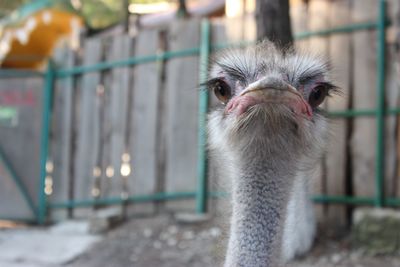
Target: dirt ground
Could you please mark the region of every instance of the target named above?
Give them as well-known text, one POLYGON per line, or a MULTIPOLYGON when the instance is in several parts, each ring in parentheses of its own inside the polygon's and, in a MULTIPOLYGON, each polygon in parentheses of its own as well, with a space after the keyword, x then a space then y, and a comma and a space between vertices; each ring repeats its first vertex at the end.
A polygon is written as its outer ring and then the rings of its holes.
MULTIPOLYGON (((220 266, 225 250, 224 245, 226 236, 215 220, 194 224, 186 224, 178 223, 170 215, 162 215, 151 218, 135 218, 108 232, 104 239, 78 258, 66 265, 68 267, 123 267, 127 266, 150 267, 177 267, 190 266, 197 267, 220 266)), ((288 267, 385 267, 400 267, 400 256, 385 256, 375 257, 366 255, 358 249, 351 246, 350 238, 344 238, 337 240, 332 240, 320 235, 317 239, 316 244, 309 255, 289 264, 288 267)))

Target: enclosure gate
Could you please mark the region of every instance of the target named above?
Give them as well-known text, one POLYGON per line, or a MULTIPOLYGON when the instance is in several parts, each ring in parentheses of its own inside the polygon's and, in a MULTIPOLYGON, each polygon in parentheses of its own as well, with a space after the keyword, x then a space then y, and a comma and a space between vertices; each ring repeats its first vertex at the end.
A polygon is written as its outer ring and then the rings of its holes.
MULTIPOLYGON (((197 170, 197 190, 193 192, 162 192, 149 195, 67 201, 59 203, 51 203, 46 199, 45 186, 47 173, 46 166, 48 157, 50 120, 51 116, 53 86, 56 79, 61 79, 80 74, 152 62, 156 62, 178 57, 184 57, 194 55, 200 55, 200 83, 206 81, 209 54, 214 51, 229 47, 243 47, 251 44, 244 42, 232 44, 224 44, 210 45, 210 25, 208 19, 203 19, 201 26, 201 41, 199 47, 177 51, 171 51, 150 56, 132 57, 127 59, 65 69, 57 69, 50 61, 46 73, 0 70, 0 77, 18 77, 39 76, 44 79, 40 164, 40 183, 37 197, 38 201, 36 206, 23 184, 0 149, 0 160, 7 170, 34 214, 34 218, 37 223, 42 224, 46 221, 46 216, 49 210, 53 209, 83 207, 99 205, 110 205, 192 198, 196 198, 196 212, 201 213, 206 212, 206 202, 208 197, 218 197, 226 195, 222 192, 207 192, 207 158, 205 146, 206 142, 205 126, 208 107, 208 90, 199 90, 199 98, 198 123, 199 129, 198 136, 199 144, 197 170)), ((295 35, 295 39, 303 39, 315 36, 326 36, 332 34, 374 29, 378 30, 377 51, 377 68, 376 73, 377 77, 376 92, 377 97, 376 108, 372 110, 348 110, 328 113, 333 118, 342 117, 375 116, 377 120, 376 160, 375 197, 359 197, 339 195, 319 195, 312 197, 316 203, 331 203, 355 205, 396 206, 400 205, 400 198, 384 198, 384 119, 386 115, 395 115, 400 113, 400 108, 386 109, 384 101, 385 93, 385 28, 389 23, 386 19, 386 0, 379 0, 379 13, 377 21, 355 24, 323 30, 305 32, 295 35)))

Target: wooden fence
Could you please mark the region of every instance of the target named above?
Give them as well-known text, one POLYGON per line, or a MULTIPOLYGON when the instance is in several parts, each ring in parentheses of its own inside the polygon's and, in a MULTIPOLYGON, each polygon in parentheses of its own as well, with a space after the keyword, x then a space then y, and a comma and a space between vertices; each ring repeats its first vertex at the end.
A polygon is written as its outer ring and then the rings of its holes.
MULTIPOLYGON (((56 202, 72 199, 76 200, 152 194, 163 191, 195 191, 196 186, 197 102, 198 74, 198 56, 183 57, 103 71, 84 74, 79 77, 60 79, 56 85, 53 124, 52 156, 54 163, 54 191, 50 200, 56 202)), ((105 61, 121 60, 134 56, 154 55, 163 51, 173 51, 199 46, 200 34, 199 20, 177 21, 164 29, 142 31, 134 39, 127 35, 86 39, 81 52, 81 58, 76 54, 69 52, 60 57, 59 63, 68 62, 69 67, 77 65, 89 65, 105 61)), ((151 204, 146 210, 153 209, 151 204)))
MULTIPOLYGON (((321 165, 321 173, 315 184, 315 193, 333 195, 351 195, 359 197, 375 196, 376 153, 377 127, 376 119, 372 116, 355 117, 336 119, 331 122, 332 134, 328 150, 321 165)), ((343 96, 329 99, 325 106, 328 111, 347 110, 372 110, 376 108, 377 64, 377 44, 378 36, 376 30, 365 30, 352 33, 334 34, 327 37, 316 37, 303 41, 298 42, 299 47, 323 55, 330 60, 330 64, 333 70, 333 77, 344 92, 343 96)), ((332 28, 348 24, 370 22, 376 21, 378 16, 377 1, 343 0, 332 1, 312 0, 307 4, 298 2, 292 9, 292 15, 295 32, 307 30, 319 30, 323 28, 332 28)), ((393 24, 387 28, 385 104, 387 108, 395 108, 399 106, 399 88, 398 67, 399 59, 394 38, 396 19, 400 11, 399 1, 388 1, 387 17, 393 24)), ((399 197, 400 193, 398 185, 399 175, 397 136, 398 129, 397 116, 386 116, 385 125, 385 175, 384 180, 386 197, 399 197)), ((349 207, 332 205, 317 207, 320 220, 330 222, 334 225, 345 225, 348 218, 349 207)))
MULTIPOLYGON (((58 79, 55 85, 51 135, 50 157, 54 166, 50 202, 55 203, 70 200, 83 200, 108 197, 125 197, 129 195, 142 195, 160 192, 195 191, 196 187, 198 92, 199 62, 198 55, 170 59, 58 79)), ((375 195, 376 118, 366 116, 336 119, 332 121, 332 135, 328 151, 321 162, 314 188, 314 194, 368 196, 375 195)), ((332 67, 334 80, 345 91, 342 96, 329 99, 324 107, 329 111, 339 111, 349 109, 374 109, 376 102, 376 51, 377 35, 375 30, 363 30, 358 32, 334 34, 322 37, 314 37, 296 42, 297 48, 328 58, 332 67)), ((55 56, 56 67, 63 68, 124 59, 134 56, 153 55, 162 52, 198 47, 200 39, 200 22, 196 19, 176 21, 159 29, 143 30, 135 37, 124 35, 88 38, 84 40, 81 50, 77 52, 60 49, 55 56)), ((312 0, 307 2, 292 1, 291 13, 294 33, 319 30, 361 22, 377 21, 377 0, 312 0)), ((387 116, 385 123, 385 195, 393 197, 400 197, 400 177, 398 131, 399 125, 397 116, 387 116)), ((214 19, 212 23, 211 40, 212 44, 234 42, 242 40, 255 40, 255 25, 251 15, 242 18, 232 19, 214 19)), ((387 52, 386 107, 397 107, 399 103, 399 78, 398 64, 393 35, 395 28, 394 24, 388 28, 387 52)), ((328 221, 337 226, 344 226, 348 219, 348 207, 341 205, 318 205, 316 206, 320 222, 328 221)), ((166 209, 194 210, 194 201, 185 201, 167 203, 166 209)), ((398 1, 388 1, 388 17, 394 21, 400 8, 398 1)), ((156 204, 137 204, 137 210, 154 213, 156 204)), ((213 191, 218 178, 210 174, 210 187, 213 191)), ((211 108, 215 107, 217 101, 211 96, 211 108)), ((212 163, 210 173, 214 173, 212 163)))

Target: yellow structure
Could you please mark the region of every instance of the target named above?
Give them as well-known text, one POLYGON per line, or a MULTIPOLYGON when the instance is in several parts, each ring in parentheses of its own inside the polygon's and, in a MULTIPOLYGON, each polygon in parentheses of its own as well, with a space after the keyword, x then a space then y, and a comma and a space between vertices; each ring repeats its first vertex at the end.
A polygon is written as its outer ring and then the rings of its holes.
POLYGON ((2 68, 37 69, 43 65, 52 53, 58 42, 65 37, 69 37, 73 46, 78 39, 80 30, 84 24, 80 16, 73 12, 54 7, 47 5, 34 8, 30 10, 29 14, 13 14, 6 20, 0 21, 0 63, 2 68), (19 15, 19 18, 15 18, 19 15))

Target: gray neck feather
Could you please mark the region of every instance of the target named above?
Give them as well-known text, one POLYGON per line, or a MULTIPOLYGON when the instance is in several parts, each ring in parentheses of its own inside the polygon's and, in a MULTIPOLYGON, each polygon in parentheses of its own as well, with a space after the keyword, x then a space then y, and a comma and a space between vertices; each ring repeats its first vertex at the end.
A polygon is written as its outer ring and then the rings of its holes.
POLYGON ((230 236, 225 264, 225 267, 247 266, 256 267, 274 267, 279 264, 282 233, 285 217, 285 213, 293 179, 293 165, 295 165, 291 156, 281 157, 282 153, 278 156, 275 152, 268 155, 248 155, 247 160, 242 158, 237 176, 233 178, 232 198, 233 210, 231 222, 230 236))

